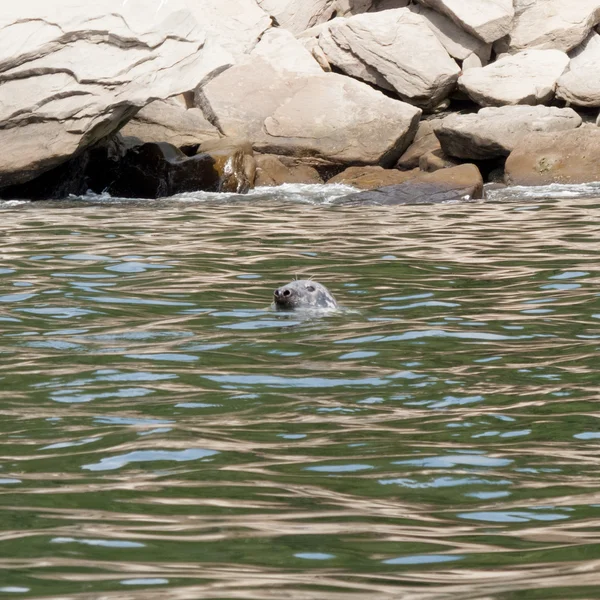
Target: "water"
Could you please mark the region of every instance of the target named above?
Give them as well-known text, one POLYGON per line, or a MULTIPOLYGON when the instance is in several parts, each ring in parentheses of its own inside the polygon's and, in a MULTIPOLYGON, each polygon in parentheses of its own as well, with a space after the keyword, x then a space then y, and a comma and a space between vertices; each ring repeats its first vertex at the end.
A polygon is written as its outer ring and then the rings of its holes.
POLYGON ((600 429, 598 356, 600 340, 600 200, 557 190, 497 193, 494 202, 404 207, 342 207, 327 204, 340 191, 294 187, 244 198, 193 196, 155 203, 92 198, 41 204, 3 203, 0 278, 0 597, 82 599, 447 599, 582 599, 600 596, 600 429), (329 286, 346 311, 314 318, 268 311, 273 288, 297 276, 311 276, 329 286))

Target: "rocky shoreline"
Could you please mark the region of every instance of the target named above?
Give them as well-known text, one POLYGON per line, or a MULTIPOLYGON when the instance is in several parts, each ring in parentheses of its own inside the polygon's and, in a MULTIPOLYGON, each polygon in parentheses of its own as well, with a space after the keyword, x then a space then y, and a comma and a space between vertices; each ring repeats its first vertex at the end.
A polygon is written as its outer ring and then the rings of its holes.
POLYGON ((196 190, 245 192, 254 187, 296 183, 345 183, 362 190, 348 200, 393 204, 429 199, 436 201, 482 197, 485 185, 536 185, 600 181, 600 0, 420 0, 154 0, 106 0, 99 9, 82 0, 68 0, 56 6, 41 0, 24 0, 4 8, 0 16, 0 198, 50 199, 95 192, 127 197, 155 198, 196 190))

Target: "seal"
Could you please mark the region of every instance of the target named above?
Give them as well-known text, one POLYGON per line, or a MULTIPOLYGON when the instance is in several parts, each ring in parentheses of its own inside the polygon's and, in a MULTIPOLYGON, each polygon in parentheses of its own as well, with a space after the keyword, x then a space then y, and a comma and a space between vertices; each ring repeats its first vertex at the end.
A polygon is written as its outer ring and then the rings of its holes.
POLYGON ((316 281, 308 280, 295 280, 279 288, 274 291, 274 309, 279 310, 314 309, 318 310, 329 309, 329 310, 338 308, 338 304, 333 296, 326 287, 316 281))

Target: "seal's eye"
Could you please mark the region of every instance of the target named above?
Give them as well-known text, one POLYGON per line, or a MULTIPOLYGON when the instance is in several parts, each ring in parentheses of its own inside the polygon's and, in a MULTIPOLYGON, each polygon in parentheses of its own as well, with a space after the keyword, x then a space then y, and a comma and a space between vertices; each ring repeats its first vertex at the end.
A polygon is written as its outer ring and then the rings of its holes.
POLYGON ((306 288, 309 292, 313 292, 315 291, 315 287, 311 285, 307 285, 309 286, 306 286, 306 288))

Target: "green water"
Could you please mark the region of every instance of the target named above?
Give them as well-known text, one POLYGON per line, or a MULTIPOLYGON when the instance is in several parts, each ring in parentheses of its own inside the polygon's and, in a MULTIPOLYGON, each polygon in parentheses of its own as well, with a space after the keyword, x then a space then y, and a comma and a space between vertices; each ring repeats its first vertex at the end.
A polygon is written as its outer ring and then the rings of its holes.
POLYGON ((572 199, 444 206, 339 208, 273 199, 238 202, 88 203, 5 206, 0 211, 0 598, 123 599, 499 599, 600 598, 600 427, 598 358, 600 341, 600 200, 572 199), (273 289, 296 276, 312 276, 329 287, 347 311, 311 319, 268 311, 273 289))

